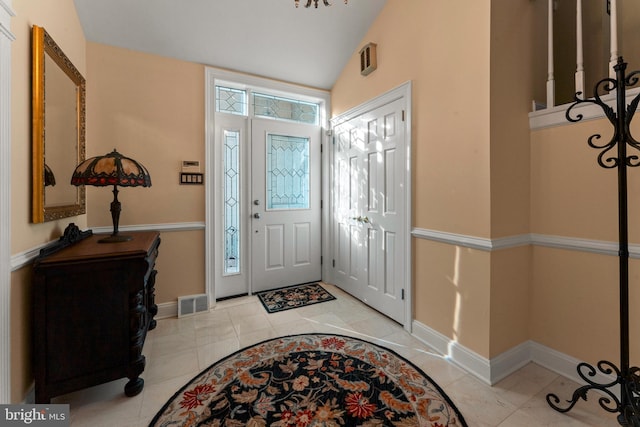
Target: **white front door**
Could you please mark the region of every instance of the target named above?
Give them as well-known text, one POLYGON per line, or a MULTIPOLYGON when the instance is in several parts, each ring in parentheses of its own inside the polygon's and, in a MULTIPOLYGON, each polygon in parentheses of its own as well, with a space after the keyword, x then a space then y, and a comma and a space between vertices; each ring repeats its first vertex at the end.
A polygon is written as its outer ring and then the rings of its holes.
POLYGON ((321 129, 317 126, 256 119, 252 121, 251 166, 251 261, 252 291, 256 292, 296 284, 321 280, 321 215, 320 202, 321 180, 321 129))
POLYGON ((335 142, 334 153, 334 215, 333 236, 335 261, 334 274, 334 283, 372 307, 402 324, 406 322, 406 308, 404 290, 406 278, 406 246, 408 237, 406 220, 406 182, 407 162, 406 123, 403 117, 404 99, 398 99, 340 123, 334 129, 335 142))

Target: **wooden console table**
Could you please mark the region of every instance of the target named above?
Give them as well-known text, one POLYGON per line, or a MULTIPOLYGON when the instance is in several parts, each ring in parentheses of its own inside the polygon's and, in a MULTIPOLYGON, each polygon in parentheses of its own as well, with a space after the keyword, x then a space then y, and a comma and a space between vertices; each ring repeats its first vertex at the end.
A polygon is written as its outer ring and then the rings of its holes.
POLYGON ((143 390, 144 382, 140 376, 145 367, 145 357, 142 352, 147 331, 155 327, 154 315, 158 312, 154 300, 155 266, 160 240, 159 232, 134 232, 132 241, 116 243, 97 243, 98 239, 105 236, 80 231, 72 224, 75 229, 67 230, 58 243, 42 250, 34 265, 34 351, 35 395, 36 403, 49 403, 51 397, 125 377, 130 378, 124 389, 127 396, 137 395, 143 390))

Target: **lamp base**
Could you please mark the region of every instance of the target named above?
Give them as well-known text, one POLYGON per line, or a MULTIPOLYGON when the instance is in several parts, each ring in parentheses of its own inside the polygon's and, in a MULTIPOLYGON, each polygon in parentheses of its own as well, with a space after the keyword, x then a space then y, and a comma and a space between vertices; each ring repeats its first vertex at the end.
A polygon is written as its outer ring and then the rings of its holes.
POLYGON ((125 235, 115 234, 98 240, 98 243, 116 243, 129 241, 133 239, 133 237, 128 235, 125 235))

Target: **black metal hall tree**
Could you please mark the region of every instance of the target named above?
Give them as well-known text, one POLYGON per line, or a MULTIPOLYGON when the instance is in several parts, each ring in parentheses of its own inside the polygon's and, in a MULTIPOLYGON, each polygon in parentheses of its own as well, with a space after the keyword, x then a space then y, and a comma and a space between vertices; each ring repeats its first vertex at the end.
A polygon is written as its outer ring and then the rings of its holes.
POLYGON ((597 369, 586 363, 580 363, 577 367, 578 374, 587 384, 575 390, 567 407, 558 406, 561 400, 554 394, 548 394, 546 398, 549 405, 558 412, 569 412, 580 398, 587 400, 587 391, 596 390, 603 394, 597 399, 601 407, 609 412, 618 414, 617 419, 621 426, 640 427, 640 367, 630 367, 629 356, 629 282, 628 263, 629 259, 628 240, 627 168, 640 166, 640 144, 631 135, 630 124, 640 101, 640 93, 626 106, 626 88, 633 86, 639 82, 640 71, 635 71, 625 75, 627 65, 620 56, 615 66, 616 78, 606 78, 599 81, 594 88, 594 97, 589 99, 580 99, 581 92, 576 93, 573 103, 566 112, 566 119, 574 123, 583 119, 582 114, 571 115, 573 108, 580 104, 591 103, 600 106, 615 129, 612 138, 607 142, 600 143, 601 134, 594 134, 588 138, 588 145, 601 151, 597 159, 599 166, 608 169, 617 168, 618 176, 619 261, 620 323, 620 364, 619 368, 613 363, 605 360, 598 362, 597 369), (616 93, 616 110, 604 102, 598 94, 599 90, 616 93), (602 384, 592 380, 599 372, 603 374, 616 376, 615 380, 602 384), (639 150, 637 154, 627 155, 627 146, 639 150), (619 387, 619 396, 611 389, 619 387))

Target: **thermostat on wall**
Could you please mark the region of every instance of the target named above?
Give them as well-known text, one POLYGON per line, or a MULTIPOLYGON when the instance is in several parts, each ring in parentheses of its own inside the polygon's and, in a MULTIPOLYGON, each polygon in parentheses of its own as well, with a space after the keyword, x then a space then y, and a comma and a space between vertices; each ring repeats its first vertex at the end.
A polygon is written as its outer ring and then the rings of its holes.
POLYGON ((183 160, 182 163, 182 172, 189 173, 199 173, 200 171, 200 162, 198 161, 191 161, 183 160))

